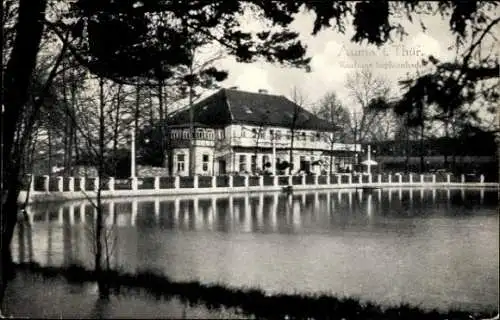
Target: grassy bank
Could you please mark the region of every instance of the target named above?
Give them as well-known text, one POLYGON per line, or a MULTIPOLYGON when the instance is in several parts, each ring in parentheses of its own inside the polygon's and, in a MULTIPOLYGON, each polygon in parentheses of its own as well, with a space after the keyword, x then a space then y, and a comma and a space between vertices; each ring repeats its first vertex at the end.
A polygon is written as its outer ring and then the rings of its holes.
MULTIPOLYGON (((338 298, 326 295, 311 295, 285 294, 267 295, 262 291, 254 289, 238 289, 217 285, 207 285, 196 282, 175 282, 162 275, 149 271, 139 272, 135 274, 131 274, 109 271, 105 276, 112 290, 116 294, 123 293, 132 290, 141 290, 158 299, 167 299, 176 298, 190 305, 202 304, 209 308, 233 308, 247 315, 259 318, 279 318, 300 319, 304 318, 325 319, 464 319, 468 320, 490 318, 497 314, 497 310, 487 310, 480 314, 470 312, 455 310, 444 312, 425 310, 407 305, 386 308, 372 303, 363 303, 353 298, 338 298)), ((43 278, 64 277, 70 282, 79 284, 96 281, 96 277, 92 271, 79 266, 57 267, 43 267, 37 264, 17 264, 18 271, 30 272, 43 278)))

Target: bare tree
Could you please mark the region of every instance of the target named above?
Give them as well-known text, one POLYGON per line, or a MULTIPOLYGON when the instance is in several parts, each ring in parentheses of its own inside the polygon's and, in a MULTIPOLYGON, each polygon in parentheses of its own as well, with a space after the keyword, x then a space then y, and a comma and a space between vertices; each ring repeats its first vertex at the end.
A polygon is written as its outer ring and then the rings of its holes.
POLYGON ((329 92, 319 101, 314 110, 314 112, 318 117, 327 121, 331 124, 331 132, 326 132, 322 133, 321 138, 328 142, 330 147, 329 154, 330 159, 329 162, 329 171, 331 175, 333 172, 333 158, 334 144, 341 141, 345 141, 345 139, 348 134, 350 122, 349 113, 338 98, 334 92, 329 92))
POLYGON ((291 93, 290 99, 294 103, 294 107, 291 115, 290 116, 290 138, 289 161, 289 173, 291 176, 292 172, 294 145, 297 127, 300 122, 301 111, 305 104, 306 99, 298 87, 293 87, 291 93))
POLYGON ((194 175, 195 169, 194 138, 195 140, 194 123, 194 102, 201 94, 203 90, 218 88, 214 80, 220 81, 226 78, 227 73, 216 70, 213 65, 216 61, 221 59, 225 56, 222 51, 217 52, 208 58, 202 59, 199 54, 205 43, 205 41, 192 41, 190 49, 189 65, 187 67, 186 73, 183 77, 181 84, 185 86, 187 90, 189 109, 189 130, 190 134, 189 145, 189 174, 190 176, 194 175))
MULTIPOLYGON (((258 152, 260 144, 261 139, 264 137, 265 130, 268 122, 268 117, 269 111, 267 110, 261 115, 261 119, 260 119, 258 128, 252 130, 252 133, 255 140, 254 156, 256 160, 257 158, 258 152)), ((251 167, 252 171, 256 171, 257 168, 251 167)), ((257 164, 257 159, 256 162, 257 164)), ((264 163, 263 166, 265 165, 264 163)))
POLYGON ((380 116, 380 112, 371 109, 370 105, 373 100, 382 97, 387 98, 390 93, 390 88, 386 79, 382 77, 375 76, 372 70, 367 68, 363 68, 355 71, 347 76, 346 87, 355 106, 354 110, 350 116, 350 133, 355 144, 358 144, 366 141, 370 138, 371 128, 378 120, 380 116))

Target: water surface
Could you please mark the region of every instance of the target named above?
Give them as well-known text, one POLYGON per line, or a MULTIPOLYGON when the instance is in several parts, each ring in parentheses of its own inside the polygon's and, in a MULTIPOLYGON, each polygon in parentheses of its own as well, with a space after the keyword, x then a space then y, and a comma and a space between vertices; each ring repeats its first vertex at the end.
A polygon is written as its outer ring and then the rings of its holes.
MULTIPOLYGON (((279 193, 162 198, 123 199, 106 202, 106 222, 109 235, 110 266, 128 271, 155 269, 176 280, 198 280, 204 283, 222 283, 235 287, 257 287, 269 292, 307 293, 326 292, 339 296, 353 296, 389 305, 405 302, 431 308, 496 308, 498 300, 499 238, 498 198, 497 191, 475 190, 392 189, 367 193, 344 190, 329 192, 298 193, 288 197, 279 193)), ((33 260, 48 265, 80 263, 91 267, 93 262, 91 239, 94 213, 91 205, 84 201, 61 205, 41 205, 31 208, 33 216, 33 231, 20 227, 13 245, 16 259, 23 261, 33 260)))

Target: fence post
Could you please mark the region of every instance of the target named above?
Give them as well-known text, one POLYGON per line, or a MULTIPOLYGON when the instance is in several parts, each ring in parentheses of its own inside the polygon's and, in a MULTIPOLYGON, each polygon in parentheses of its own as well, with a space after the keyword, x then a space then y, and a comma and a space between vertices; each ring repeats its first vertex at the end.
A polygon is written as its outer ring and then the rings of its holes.
POLYGON ((432 183, 435 184, 436 182, 436 176, 434 173, 432 176, 432 183))
POLYGON ((465 183, 465 175, 463 174, 461 174, 461 183, 465 183))
POLYGON ((402 184, 402 176, 403 175, 399 174, 398 181, 399 184, 402 184))
POLYGON ((108 181, 108 187, 110 191, 114 191, 115 187, 114 189, 115 183, 115 179, 114 177, 110 177, 108 181))
POLYGON ((175 189, 179 189, 180 187, 180 176, 175 176, 174 181, 174 187, 175 189))
POLYGON ((247 187, 249 186, 249 177, 250 176, 246 175, 244 177, 244 186, 247 187))
POLYGON ((331 183, 331 176, 332 175, 328 174, 326 176, 326 185, 330 185, 331 183))
POLYGON ((314 177, 314 185, 318 185, 319 183, 319 178, 318 180, 319 176, 315 174, 314 177))
POLYGON ((410 173, 409 176, 409 184, 413 184, 413 174, 410 173))
POLYGON ((369 174, 368 177, 368 181, 371 185, 372 181, 372 174, 369 174))
POLYGON ((135 191, 138 190, 138 179, 137 177, 134 177, 131 179, 132 189, 133 190, 135 191))
POLYGON ((447 183, 450 184, 451 182, 451 178, 450 174, 447 174, 447 183))
POLYGON ((96 177, 94 180, 94 191, 97 192, 99 188, 100 180, 99 182, 99 177, 96 177))
POLYGON ((424 175, 422 174, 420 174, 420 183, 423 184, 424 184, 424 175))
POLYGON ((74 183, 75 181, 74 177, 69 177, 68 185, 68 189, 70 192, 74 192, 74 183))
POLYGON ((155 176, 154 179, 154 189, 156 190, 160 190, 160 178, 159 176, 155 176))
POLYGON ((392 182, 392 174, 389 174, 388 177, 388 183, 391 184, 392 182))
POLYGON ((193 177, 193 188, 197 189, 199 186, 199 177, 200 176, 196 175, 194 176, 193 177))
POLYGON ((336 175, 337 177, 337 184, 339 184, 339 186, 342 182, 341 176, 342 178, 342 176, 338 174, 336 175))
POLYGON ((306 185, 306 177, 307 176, 303 175, 300 177, 302 178, 301 183, 302 181, 302 185, 306 185))
POLYGON ((377 179, 378 184, 381 184, 382 182, 382 175, 380 174, 378 174, 377 179))
POLYGON ((484 183, 485 182, 485 178, 483 174, 481 174, 480 177, 480 183, 484 183))
POLYGON ((289 186, 293 185, 293 177, 294 176, 290 175, 288 177, 288 185, 291 185, 289 186))
POLYGON ((57 188, 59 192, 63 192, 64 191, 63 186, 63 177, 59 176, 57 178, 57 188))
POLYGON ((349 174, 348 177, 348 184, 352 184, 352 174, 349 174))
POLYGON ((216 188, 217 186, 217 179, 216 181, 217 175, 216 177, 215 175, 211 177, 211 184, 212 188, 216 188))
POLYGON ((50 184, 49 179, 51 178, 47 175, 42 176, 44 177, 44 184, 43 188, 45 192, 49 192, 49 182, 50 184))
POLYGON ((262 175, 260 176, 259 177, 259 184, 261 187, 264 186, 264 176, 262 175))
POLYGON ((85 177, 81 177, 79 181, 80 189, 82 191, 86 191, 85 187, 86 183, 86 179, 85 177))
POLYGON ((273 178, 273 186, 277 186, 279 185, 278 176, 274 175, 273 178))
POLYGON ((358 183, 361 184, 362 184, 363 180, 362 179, 362 174, 359 174, 358 177, 358 183))
POLYGON ((228 187, 231 188, 233 187, 233 177, 234 176, 230 175, 228 177, 228 187))

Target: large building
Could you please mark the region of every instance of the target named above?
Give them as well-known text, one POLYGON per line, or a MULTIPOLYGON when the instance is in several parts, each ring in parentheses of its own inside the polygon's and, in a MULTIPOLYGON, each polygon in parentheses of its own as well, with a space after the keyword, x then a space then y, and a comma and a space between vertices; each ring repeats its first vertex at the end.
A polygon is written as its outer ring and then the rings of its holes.
MULTIPOLYGON (((336 126, 317 117, 283 96, 269 94, 262 90, 257 93, 246 92, 233 89, 223 89, 193 105, 195 135, 193 139, 193 147, 194 175, 213 175, 233 173, 253 173, 265 171, 277 173, 273 168, 279 167, 282 162, 290 162, 291 135, 294 131, 293 154, 293 172, 295 173, 302 169, 319 173, 330 170, 330 160, 333 160, 332 170, 352 168, 352 161, 355 153, 362 149, 359 145, 339 143, 335 140, 336 126)), ((170 135, 173 175, 189 176, 189 145, 190 137, 189 130, 190 109, 183 109, 171 115, 168 121, 170 135)))

